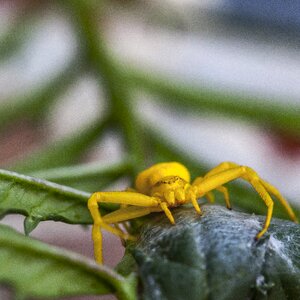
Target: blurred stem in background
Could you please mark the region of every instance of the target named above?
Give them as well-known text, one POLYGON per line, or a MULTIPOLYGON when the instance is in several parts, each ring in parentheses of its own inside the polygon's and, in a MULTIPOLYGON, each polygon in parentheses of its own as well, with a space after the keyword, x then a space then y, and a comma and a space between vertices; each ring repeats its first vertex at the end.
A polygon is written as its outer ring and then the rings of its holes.
MULTIPOLYGON (((106 8, 104 4, 93 1, 64 1, 65 15, 71 17, 71 23, 77 36, 77 42, 79 49, 74 59, 65 69, 52 80, 48 81, 40 88, 19 98, 7 100, 0 107, 0 123, 2 131, 9 124, 25 116, 42 123, 49 109, 66 89, 85 71, 93 71, 97 79, 104 86, 109 107, 108 111, 103 118, 97 120, 77 133, 43 148, 24 159, 15 163, 12 168, 19 172, 26 173, 89 190, 93 190, 97 188, 95 179, 97 174, 113 181, 125 175, 129 175, 133 179, 136 173, 151 163, 166 160, 179 160, 188 166, 195 177, 206 172, 209 168, 205 158, 192 158, 188 152, 179 151, 175 145, 167 141, 166 137, 160 134, 158 129, 152 128, 140 119, 138 113, 135 109, 132 94, 133 90, 138 89, 149 92, 155 96, 156 101, 178 108, 182 112, 191 111, 195 114, 209 113, 217 116, 221 114, 231 118, 241 119, 264 128, 272 128, 299 137, 300 127, 300 106, 292 107, 268 102, 268 105, 262 105, 264 99, 249 98, 230 94, 226 94, 199 87, 186 85, 161 75, 144 71, 130 65, 125 66, 111 55, 104 38, 101 25, 102 17, 106 8), (120 166, 74 166, 82 157, 86 150, 102 137, 104 132, 111 128, 120 131, 126 147, 127 156, 121 161, 120 166), (91 183, 84 185, 80 184, 81 178, 91 183)), ((244 194, 245 203, 239 203, 240 206, 253 211, 260 212, 264 210, 263 206, 257 209, 255 205, 246 202, 254 195, 242 186, 234 184, 232 189, 239 194, 244 194)), ((4 42, 10 34, 19 36, 22 32, 18 22, 5 37, 4 42)), ((102 187, 109 184, 109 180, 104 180, 98 184, 102 187)), ((15 47, 15 43, 7 43, 8 50, 15 47)), ((32 19, 30 13, 27 19, 32 19)))
POLYGON ((5 99, 0 108, 0 130, 4 130, 6 125, 24 117, 31 118, 40 122, 45 118, 50 107, 57 101, 59 96, 64 93, 71 84, 75 82, 80 75, 80 64, 76 63, 74 60, 59 74, 42 86, 32 91, 23 94, 17 97, 11 97, 11 99, 5 99))
POLYGON ((9 29, 1 38, 0 43, 0 63, 11 58, 13 56, 18 54, 22 50, 22 46, 24 46, 30 35, 30 33, 35 26, 37 26, 38 20, 38 5, 33 7, 31 5, 30 7, 26 6, 15 10, 17 11, 15 13, 14 20, 9 29))
POLYGON ((128 88, 125 84, 116 65, 110 56, 105 44, 105 41, 98 29, 98 14, 99 10, 95 9, 94 1, 69 1, 70 7, 74 12, 73 17, 76 30, 79 33, 78 40, 81 46, 81 55, 89 68, 95 71, 97 76, 102 78, 102 84, 104 85, 111 110, 110 111, 112 120, 124 134, 125 143, 132 158, 135 162, 136 169, 135 173, 144 168, 145 156, 144 158, 143 139, 141 132, 141 128, 137 125, 137 121, 132 109, 132 105, 128 88))
POLYGON ((205 113, 219 113, 228 117, 255 123, 260 126, 266 126, 272 129, 295 135, 300 137, 300 106, 275 103, 271 101, 266 102, 264 99, 260 99, 253 97, 244 97, 228 93, 223 93, 198 87, 186 85, 174 80, 168 78, 159 74, 146 73, 138 69, 128 65, 123 71, 123 76, 127 79, 128 85, 132 86, 136 88, 143 89, 158 97, 154 98, 158 101, 163 101, 173 107, 177 107, 184 112, 189 111, 200 114, 205 113))

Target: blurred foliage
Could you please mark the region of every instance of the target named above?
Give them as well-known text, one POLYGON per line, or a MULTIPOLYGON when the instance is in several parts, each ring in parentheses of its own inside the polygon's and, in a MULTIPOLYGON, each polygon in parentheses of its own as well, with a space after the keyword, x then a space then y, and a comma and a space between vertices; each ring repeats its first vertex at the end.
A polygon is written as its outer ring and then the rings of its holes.
POLYGON ((104 266, 94 266, 86 259, 78 255, 49 246, 41 242, 31 239, 29 239, 6 226, 0 224, 0 262, 1 266, 0 281, 12 285, 15 289, 17 299, 25 299, 34 297, 35 299, 64 297, 74 295, 105 294, 114 292, 122 299, 134 299, 135 290, 131 288, 135 286, 133 277, 124 278, 108 268, 104 266))
MULTIPOLYGON (((205 157, 192 158, 187 151, 183 151, 173 144, 155 128, 143 121, 134 109, 133 91, 137 89, 157 96, 155 100, 171 107, 177 107, 181 112, 191 111, 196 115, 208 112, 212 115, 230 117, 294 136, 299 139, 300 125, 300 107, 287 107, 281 104, 262 105, 263 99, 244 98, 233 94, 224 94, 201 87, 182 84, 160 74, 154 74, 120 62, 112 55, 105 43, 102 22, 108 4, 81 0, 55 3, 72 25, 77 38, 78 51, 76 56, 64 70, 38 88, 15 98, 5 100, 0 106, 0 124, 2 132, 22 118, 31 120, 40 126, 44 125, 49 111, 59 99, 83 72, 91 72, 105 90, 108 108, 104 116, 98 119, 75 134, 47 145, 10 165, 8 169, 20 172, 0 171, 0 216, 17 212, 26 216, 24 226, 27 234, 35 228, 41 220, 55 220, 77 224, 91 224, 91 219, 85 204, 92 191, 102 189, 119 179, 126 177, 133 181, 136 173, 155 162, 175 160, 181 162, 189 168, 193 177, 204 173, 209 169, 205 157), (83 157, 93 145, 102 140, 104 134, 111 130, 119 133, 125 146, 125 155, 119 163, 110 165, 97 163, 89 164, 81 164, 83 157)), ((104 270, 94 265, 90 261, 78 262, 76 258, 68 260, 51 247, 22 236, 5 227, 0 227, 0 263, 15 260, 14 264, 1 269, 0 281, 11 284, 16 290, 19 298, 30 296, 53 297, 77 294, 102 294, 108 292, 116 292, 120 299, 135 299, 134 289, 137 282, 131 277, 122 277, 112 270, 104 270), (49 294, 42 287, 53 286, 53 282, 62 280, 55 276, 55 272, 43 272, 46 267, 55 268, 58 264, 63 272, 59 275, 69 281, 68 289, 63 293, 59 290, 59 286, 49 294), (30 290, 29 283, 34 276, 44 279, 40 286, 30 290), (81 286, 74 286, 71 277, 82 278, 75 282, 81 286), (34 264, 28 268, 28 259, 34 264), (21 268, 23 273, 19 276, 21 268)), ((5 35, 0 38, 0 61, 21 53, 23 45, 30 39, 31 26, 37 26, 39 13, 47 6, 40 4, 20 15, 5 35)), ((247 212, 265 214, 266 209, 261 200, 249 188, 232 182, 230 188, 231 199, 235 205, 247 212)), ((281 206, 275 205, 274 217, 288 218, 281 206)), ((101 206, 103 214, 115 209, 118 206, 105 205, 101 206)), ((300 208, 295 208, 296 215, 300 218, 300 208)), ((217 197, 219 203, 224 200, 217 197)))

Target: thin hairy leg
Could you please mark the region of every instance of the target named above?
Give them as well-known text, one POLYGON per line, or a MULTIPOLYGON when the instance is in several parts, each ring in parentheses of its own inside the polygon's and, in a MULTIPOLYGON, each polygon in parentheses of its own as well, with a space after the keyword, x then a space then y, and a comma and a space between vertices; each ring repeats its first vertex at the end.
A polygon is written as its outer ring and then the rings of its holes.
MULTIPOLYGON (((231 205, 230 203, 228 190, 226 187, 222 186, 219 186, 215 188, 215 189, 223 194, 227 208, 230 209, 231 209, 231 205)), ((200 184, 204 180, 210 176, 205 175, 205 177, 197 177, 193 182, 192 186, 196 186, 200 184)), ((210 191, 208 191, 204 196, 207 198, 210 203, 213 203, 214 201, 214 196, 212 192, 210 191)))
POLYGON ((151 197, 141 194, 133 192, 98 192, 94 193, 88 201, 88 207, 93 219, 92 236, 94 243, 94 254, 97 262, 102 264, 102 237, 101 228, 105 229, 118 236, 125 239, 129 237, 128 235, 123 233, 122 231, 107 224, 107 221, 104 221, 100 213, 98 203, 115 203, 127 205, 133 205, 149 207, 157 207, 159 204, 155 198, 151 197))
POLYGON ((239 167, 241 166, 237 164, 232 162, 223 162, 218 165, 210 170, 209 172, 205 174, 204 178, 206 178, 221 172, 230 169, 239 167))
POLYGON ((286 210, 289 216, 294 222, 298 223, 298 220, 296 216, 291 207, 287 201, 275 187, 269 183, 261 179, 260 181, 265 188, 268 192, 276 197, 286 210))
POLYGON ((267 216, 263 228, 256 237, 259 238, 266 232, 270 224, 271 219, 273 210, 273 201, 270 196, 268 192, 260 181, 260 179, 256 172, 248 167, 240 166, 235 168, 231 168, 209 176, 204 178, 204 180, 197 185, 198 190, 201 196, 212 190, 228 182, 238 178, 241 178, 249 182, 259 194, 265 203, 267 207, 267 216))

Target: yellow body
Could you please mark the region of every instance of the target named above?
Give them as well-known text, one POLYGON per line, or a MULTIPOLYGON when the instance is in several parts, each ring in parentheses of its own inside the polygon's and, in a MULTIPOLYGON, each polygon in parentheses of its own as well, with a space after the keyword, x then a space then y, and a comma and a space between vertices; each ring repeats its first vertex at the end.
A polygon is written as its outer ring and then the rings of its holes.
POLYGON ((258 240, 267 230, 270 224, 273 210, 273 201, 270 195, 271 194, 277 198, 285 208, 290 217, 293 221, 297 222, 296 216, 287 201, 283 198, 278 190, 273 186, 260 178, 254 170, 246 166, 241 166, 231 162, 224 162, 214 168, 203 177, 197 177, 191 184, 189 172, 186 167, 177 162, 166 162, 157 164, 143 171, 137 176, 134 189, 118 192, 95 192, 88 201, 88 207, 92 216, 94 223, 92 231, 92 236, 94 243, 95 260, 102 265, 102 239, 101 228, 105 229, 118 236, 124 239, 133 239, 135 238, 123 232, 119 227, 113 227, 108 224, 115 224, 139 217, 147 215, 153 212, 164 212, 171 223, 175 224, 170 208, 191 202, 197 213, 201 215, 201 210, 196 199, 205 196, 212 203, 214 199, 211 191, 215 189, 223 193, 227 208, 231 209, 228 192, 223 184, 238 178, 242 178, 250 183, 262 198, 267 207, 267 214, 264 226, 260 232, 255 236, 258 240), (117 203, 123 205, 120 209, 101 217, 97 203, 102 203, 117 203))

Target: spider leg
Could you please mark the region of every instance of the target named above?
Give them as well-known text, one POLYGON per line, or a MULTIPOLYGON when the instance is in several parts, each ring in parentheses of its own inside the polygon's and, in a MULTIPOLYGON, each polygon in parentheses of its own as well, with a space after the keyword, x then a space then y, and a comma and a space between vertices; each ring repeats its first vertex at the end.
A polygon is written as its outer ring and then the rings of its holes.
POLYGON ((185 191, 183 189, 179 188, 177 189, 176 189, 174 194, 176 199, 183 203, 185 203, 185 191))
MULTIPOLYGON (((205 178, 209 177, 216 174, 229 169, 234 168, 241 167, 237 164, 232 162, 228 162, 228 161, 220 164, 208 172, 204 177, 205 178)), ((222 193, 223 193, 227 208, 230 209, 231 209, 231 205, 230 203, 228 190, 227 188, 223 186, 220 186, 215 189, 222 193)))
MULTIPOLYGON (((214 203, 215 199, 213 192, 210 191, 208 192, 204 195, 210 203, 214 203)), ((201 183, 204 179, 204 177, 198 177, 193 181, 192 186, 195 186, 201 183)))
POLYGON ((271 194, 275 196, 286 210, 290 217, 294 222, 298 223, 298 220, 291 207, 284 197, 281 194, 274 186, 267 182, 261 179, 260 181, 267 191, 271 194))
MULTIPOLYGON (((216 187, 215 189, 223 194, 227 208, 230 209, 231 209, 231 205, 230 203, 228 190, 227 188, 223 186, 218 186, 220 187, 216 187)), ((195 186, 199 185, 204 180, 209 177, 206 173, 206 176, 204 177, 198 177, 194 180, 192 185, 195 186)), ((212 192, 210 191, 208 191, 205 195, 205 196, 210 203, 213 203, 214 201, 214 196, 212 192)))
POLYGON ((175 192, 173 191, 167 191, 163 193, 163 198, 165 198, 168 204, 171 205, 171 206, 175 204, 175 192))
MULTIPOLYGON (((116 215, 114 220, 109 220, 109 214, 106 218, 102 218, 99 210, 98 203, 115 203, 127 205, 134 205, 149 208, 159 208, 159 202, 154 197, 150 197, 145 195, 133 192, 97 192, 92 195, 88 201, 88 207, 93 219, 92 236, 94 243, 94 252, 96 260, 99 264, 102 264, 102 237, 101 228, 105 229, 118 236, 125 239, 130 238, 127 234, 125 234, 120 230, 116 228, 112 227, 107 224, 112 223, 116 223, 116 215)), ((130 215, 127 207, 116 211, 122 211, 122 216, 126 218, 124 220, 130 219, 130 215), (125 217, 127 212, 127 218, 125 217)), ((145 209, 144 213, 147 214, 145 209)))
MULTIPOLYGON (((105 223, 110 224, 114 224, 115 228, 112 229, 117 229, 121 234, 111 231, 112 227, 108 226, 106 228, 106 224, 101 227, 120 237, 124 246, 124 240, 136 240, 136 237, 134 236, 123 233, 123 232, 119 224, 119 223, 147 215, 153 212, 160 212, 163 210, 159 207, 145 207, 129 206, 125 207, 127 208, 122 208, 118 210, 112 212, 102 217, 102 219, 105 223)), ((125 224, 124 224, 125 228, 125 229, 129 227, 125 224)))
POLYGON ((168 206, 166 202, 161 202, 160 205, 161 208, 164 212, 168 219, 169 219, 170 223, 174 225, 175 223, 174 217, 173 216, 170 210, 169 210, 168 206))
POLYGON ((128 207, 114 211, 102 217, 102 220, 107 223, 110 224, 118 223, 130 220, 136 218, 144 216, 153 212, 160 212, 162 211, 161 207, 146 207, 128 206, 128 207))
POLYGON ((192 204, 194 207, 197 213, 201 215, 202 213, 202 212, 199 205, 197 201, 197 197, 198 198, 194 188, 192 186, 190 190, 188 193, 188 197, 192 203, 192 204))
MULTIPOLYGON (((129 187, 125 189, 124 192, 130 192, 139 193, 133 188, 129 187)), ((128 207, 128 204, 120 204, 120 208, 123 208, 128 207)))
POLYGON ((215 197, 212 191, 208 192, 205 196, 206 197, 208 202, 213 203, 215 202, 215 197))
POLYGON ((222 193, 225 200, 226 206, 227 208, 231 210, 232 209, 231 206, 230 202, 229 197, 228 189, 227 188, 223 186, 220 186, 216 188, 216 190, 222 193))
MULTIPOLYGON (((159 201, 159 205, 161 209, 165 214, 168 219, 169 219, 170 223, 174 225, 175 224, 175 220, 169 208, 170 205, 172 207, 175 203, 175 192, 173 191, 167 191, 163 193, 155 193, 154 192, 153 197, 159 201)), ((177 195, 177 190, 176 193, 177 195)))
POLYGON ((234 168, 240 167, 241 166, 235 163, 226 161, 221 163, 212 169, 207 173, 205 174, 204 178, 206 178, 221 172, 229 169, 234 168))
POLYGON ((213 173, 215 174, 210 173, 210 176, 205 177, 204 180, 197 185, 198 191, 201 196, 208 192, 228 182, 238 178, 243 178, 251 184, 261 197, 265 203, 268 209, 266 219, 262 230, 257 234, 256 238, 260 238, 267 230, 270 224, 271 219, 273 210, 273 201, 264 185, 261 182, 261 180, 255 171, 248 167, 243 166, 233 167, 229 166, 227 170, 220 171, 219 173, 213 173))
MULTIPOLYGON (((267 192, 276 197, 282 205, 286 210, 289 216, 294 222, 298 223, 298 220, 291 207, 287 201, 275 187, 266 181, 260 178, 259 177, 255 171, 248 167, 245 168, 248 168, 249 172, 253 174, 259 178, 259 182, 263 185, 267 192)), ((209 177, 216 174, 229 169, 241 167, 237 164, 232 162, 223 162, 208 172, 204 177, 205 178, 209 177)), ((250 181, 246 178, 243 178, 248 181, 250 181)), ((226 200, 226 197, 224 193, 225 198, 226 200)), ((227 197, 229 198, 229 194, 227 197)))

